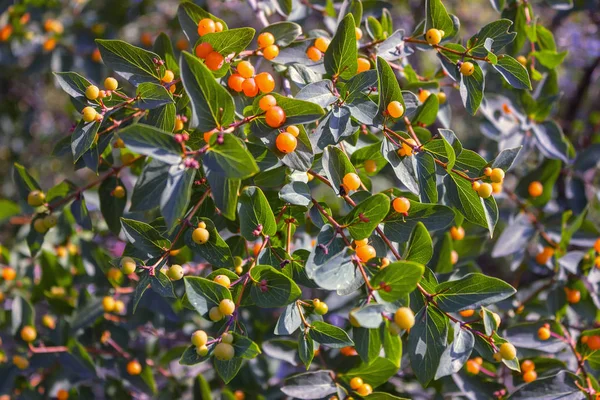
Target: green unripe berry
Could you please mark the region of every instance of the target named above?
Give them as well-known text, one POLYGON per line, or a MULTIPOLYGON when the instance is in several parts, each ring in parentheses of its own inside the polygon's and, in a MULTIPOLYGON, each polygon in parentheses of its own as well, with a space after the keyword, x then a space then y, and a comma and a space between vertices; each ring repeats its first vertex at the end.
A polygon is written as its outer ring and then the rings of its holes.
POLYGON ((135 272, 136 267, 136 263, 134 259, 130 257, 125 257, 121 260, 121 264, 122 271, 125 275, 129 275, 135 272))
POLYGON ((232 344, 234 340, 234 337, 232 333, 228 332, 224 333, 223 333, 221 337, 221 342, 224 343, 232 344))
POLYGON ((233 258, 234 268, 237 268, 235 269, 242 267, 243 263, 243 259, 242 258, 238 256, 234 256, 233 258))
POLYGON ((57 225, 58 219, 56 216, 57 215, 50 214, 52 215, 47 215, 43 220, 45 226, 49 229, 54 227, 57 225))
POLYGON ((173 281, 175 281, 179 280, 183 278, 184 272, 182 266, 177 264, 172 264, 168 270, 166 275, 173 281))
POLYGON ((39 218, 34 221, 33 226, 35 231, 42 234, 47 232, 48 228, 46 226, 44 222, 44 218, 39 218))
POLYGON ((230 360, 234 357, 235 353, 235 349, 234 348, 231 344, 225 343, 220 343, 215 346, 214 355, 218 360, 225 361, 230 360))
POLYGON ((45 195, 42 191, 38 190, 33 190, 28 194, 27 201, 30 206, 35 207, 41 206, 44 203, 45 199, 45 195))
POLYGON ((328 305, 324 302, 320 301, 316 307, 315 305, 315 313, 319 315, 325 315, 328 311, 328 305))
POLYGON ((219 309, 219 307, 212 307, 209 311, 209 319, 214 322, 215 322, 219 321, 223 319, 223 315, 219 309))

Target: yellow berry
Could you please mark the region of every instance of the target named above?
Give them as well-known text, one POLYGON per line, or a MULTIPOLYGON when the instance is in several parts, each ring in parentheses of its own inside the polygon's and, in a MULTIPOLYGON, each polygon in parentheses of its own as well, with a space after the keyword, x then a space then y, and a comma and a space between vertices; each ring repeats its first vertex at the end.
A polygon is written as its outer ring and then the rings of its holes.
POLYGON ((235 353, 235 351, 234 347, 230 344, 221 342, 215 346, 214 353, 213 353, 215 357, 219 360, 224 361, 230 360, 234 357, 235 353))
POLYGON ((319 51, 323 53, 326 52, 330 43, 330 40, 324 37, 320 37, 315 40, 314 45, 319 51))
POLYGON ((94 85, 91 85, 87 87, 85 93, 86 98, 90 100, 95 100, 98 98, 100 91, 98 87, 94 85))
POLYGON ((27 369, 29 366, 29 362, 25 357, 17 355, 15 355, 12 360, 14 365, 18 368, 22 370, 27 369))
POLYGON ((502 169, 498 168, 494 168, 491 173, 490 178, 492 182, 497 183, 502 183, 504 179, 505 175, 504 171, 502 169))
POLYGON ((223 343, 232 344, 234 340, 234 336, 233 335, 231 332, 226 332, 222 334, 221 338, 221 342, 223 343))
POLYGON ((254 76, 255 69, 253 65, 250 62, 246 61, 242 61, 238 63, 237 67, 237 71, 242 77, 246 78, 250 78, 254 76))
POLYGON ((293 125, 286 127, 286 132, 290 133, 291 134, 295 137, 298 137, 300 133, 300 131, 298 127, 294 125, 293 125))
POLYGON ((361 183, 361 181, 358 175, 354 173, 347 173, 343 178, 343 184, 350 190, 356 190, 360 187, 361 183))
POLYGON ((215 322, 219 321, 223 319, 223 315, 219 309, 219 307, 212 307, 209 311, 209 319, 214 322, 215 322))
POLYGON ((438 92, 437 95, 439 104, 445 104, 447 100, 447 95, 442 91, 438 92))
POLYGON ((310 60, 315 62, 320 60, 322 57, 322 53, 317 47, 313 46, 312 46, 308 48, 306 54, 307 56, 310 60))
POLYGON ((170 83, 174 80, 175 76, 172 70, 166 70, 161 80, 165 83, 170 83))
POLYGON ((116 90, 118 87, 118 82, 115 78, 111 77, 107 77, 104 82, 105 89, 112 91, 116 90))
POLYGON ((359 395, 364 397, 368 396, 373 393, 373 389, 372 386, 366 383, 365 383, 355 391, 359 394, 359 395))
POLYGON ((208 230, 200 227, 195 229, 192 233, 192 239, 195 243, 199 244, 203 244, 209 241, 210 235, 208 230))
POLYGON ((95 121, 98 114, 94 108, 90 106, 86 106, 82 111, 82 119, 87 123, 95 121))
POLYGON ((376 252, 374 248, 370 245, 365 245, 356 248, 356 254, 360 261, 364 263, 368 261, 376 256, 376 252))
POLYGON ((460 67, 460 72, 465 76, 470 76, 474 73, 475 69, 473 63, 469 62, 463 62, 460 67))
POLYGON ((48 229, 45 224, 43 218, 39 218, 35 220, 33 224, 34 230, 39 233, 42 234, 46 233, 48 229))
POLYGON ((476 190, 479 196, 480 197, 485 199, 491 196, 493 190, 491 184, 485 182, 480 184, 479 188, 476 190))
POLYGON ((377 165, 375 161, 369 159, 364 162, 364 167, 366 172, 371 174, 376 172, 377 170, 377 165))
POLYGON ((319 315, 325 315, 328 311, 328 305, 324 302, 319 302, 317 306, 315 306, 315 313, 319 315))
POLYGON ((409 210, 411 205, 409 200, 407 198, 403 197, 399 197, 395 199, 394 199, 392 203, 392 205, 394 209, 397 213, 406 214, 407 214, 409 210))
POLYGON ((173 281, 175 281, 179 280, 183 278, 184 272, 182 266, 177 264, 172 264, 169 268, 166 275, 173 281))
POLYGON ((431 94, 432 93, 428 90, 420 90, 419 93, 419 100, 422 104, 423 103, 428 99, 431 94))
POLYGON ((437 29, 431 28, 426 33, 425 38, 426 36, 426 41, 431 45, 436 45, 440 43, 442 39, 443 36, 441 31, 437 29))
POLYGON ((356 27, 355 30, 355 34, 356 40, 360 40, 362 38, 363 34, 362 30, 358 27, 356 27))
POLYGON ((56 319, 50 315, 47 314, 42 317, 42 324, 49 329, 53 330, 56 326, 56 319))
POLYGON ((208 353, 208 347, 205 345, 204 345, 196 348, 196 351, 199 356, 206 356, 208 353))
POLYGON ((192 344, 198 347, 202 347, 206 344, 208 340, 208 336, 205 331, 201 330, 196 330, 192 335, 191 340, 192 344))
POLYGON ((401 117, 404 113, 404 106, 398 101, 393 101, 388 104, 386 109, 389 115, 393 118, 397 118, 401 117))
POLYGON ((214 282, 223 286, 226 288, 229 288, 231 284, 230 278, 225 275, 218 275, 214 278, 214 282))
POLYGON ((517 57, 517 61, 524 66, 527 66, 527 58, 525 56, 521 55, 517 57))
POLYGON ((413 327, 415 323, 415 317, 413 312, 410 308, 406 307, 401 307, 394 313, 394 321, 402 330, 407 330, 413 327))
POLYGON ((37 337, 37 333, 34 327, 27 325, 22 328, 20 334, 22 340, 29 343, 34 341, 37 337))
POLYGON ((362 378, 358 377, 355 377, 350 380, 350 387, 354 390, 356 390, 363 385, 364 382, 363 382, 362 378))
POLYGON ((51 214, 44 217, 43 220, 45 227, 49 229, 54 227, 57 225, 58 221, 57 215, 51 214))
POLYGON ((544 341, 548 340, 551 336, 551 332, 549 328, 544 326, 539 328, 537 334, 539 339, 543 341, 544 341))
POLYGON ((227 316, 232 315, 235 310, 235 305, 233 301, 229 299, 223 299, 219 304, 219 310, 223 315, 227 316))
POLYGON ((451 252, 451 264, 454 265, 458 262, 459 256, 457 251, 453 250, 451 252))
POLYGON ((30 206, 35 207, 41 206, 44 202, 46 197, 44 193, 45 192, 43 192, 39 190, 34 190, 29 193, 27 197, 27 201, 30 206))
POLYGON ((516 350, 515 346, 508 342, 504 342, 500 347, 499 351, 502 358, 506 360, 513 360, 516 356, 516 350))
POLYGON ((102 303, 103 308, 104 312, 109 313, 113 311, 114 311, 115 306, 115 302, 114 298, 110 297, 111 296, 107 296, 103 298, 102 303))
POLYGON ((115 198, 121 199, 125 197, 126 193, 125 189, 123 186, 119 185, 117 186, 116 186, 112 193, 115 198))
POLYGON ((134 259, 130 257, 123 257, 120 264, 121 266, 122 271, 125 275, 129 275, 135 272, 136 267, 136 263, 134 259))

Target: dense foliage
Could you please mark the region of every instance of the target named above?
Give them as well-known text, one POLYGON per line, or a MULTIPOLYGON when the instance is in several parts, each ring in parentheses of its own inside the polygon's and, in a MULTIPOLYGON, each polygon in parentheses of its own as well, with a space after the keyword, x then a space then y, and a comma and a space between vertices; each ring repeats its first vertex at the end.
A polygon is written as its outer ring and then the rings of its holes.
MULTIPOLYGON (((554 117, 561 99, 557 70, 568 55, 536 15, 536 8, 571 10, 571 2, 490 1, 497 19, 482 23, 473 35, 461 34, 461 22, 441 0, 427 0, 420 4, 422 19, 409 30, 396 27, 395 8, 383 1, 314 2, 285 0, 261 2, 248 1, 259 29, 229 26, 227 20, 189 1, 177 5, 178 28, 186 35, 142 36, 142 48, 118 39, 95 39, 95 48, 73 49, 73 68, 93 62, 90 74, 54 70, 55 83, 70 97, 74 127, 55 144, 53 156, 95 176, 78 185, 67 179, 55 185, 31 172, 32 165, 13 164, 14 200, 0 200, 0 218, 8 238, 0 251, 0 398, 214 398, 425 398, 600 399, 600 198, 595 176, 600 148, 597 137, 571 141, 554 117), (458 125, 470 135, 454 130, 458 114, 471 119, 458 125), (304 23, 316 15, 319 25, 307 30, 304 23), (429 59, 429 71, 417 61, 429 59)), ((47 56, 82 29, 74 20, 67 31, 59 19, 40 17, 39 4, 23 3, 7 9, 0 20, 0 60, 8 64, 53 68, 47 56), (31 38, 31 17, 43 32, 35 47, 22 46, 31 38)), ((79 2, 73 11, 85 15, 86 6, 79 2)))

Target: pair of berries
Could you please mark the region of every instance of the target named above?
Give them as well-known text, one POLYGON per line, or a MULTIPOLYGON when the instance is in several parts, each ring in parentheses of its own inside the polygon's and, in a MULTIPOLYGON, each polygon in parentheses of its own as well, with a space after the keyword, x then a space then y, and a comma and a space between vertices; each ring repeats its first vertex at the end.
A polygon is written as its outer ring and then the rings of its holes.
POLYGON ((233 314, 235 310, 235 305, 233 301, 229 299, 224 299, 220 301, 219 306, 212 307, 209 311, 209 319, 214 322, 222 320, 224 316, 228 316, 233 314))
POLYGON ((544 341, 548 340, 551 336, 551 334, 550 325, 546 323, 541 327, 538 329, 537 334, 538 338, 543 341, 544 341))
POLYGON ((197 227, 192 233, 192 239, 195 243, 200 244, 204 244, 208 241, 210 237, 210 233, 209 232, 206 228, 206 224, 203 222, 199 222, 197 227))
POLYGON ((316 62, 322 59, 323 55, 327 50, 330 43, 330 40, 324 37, 319 37, 314 41, 314 45, 309 47, 306 53, 308 58, 312 61, 316 62))
POLYGON ((472 188, 477 192, 478 196, 485 199, 490 197, 494 189, 490 183, 484 182, 474 181, 472 184, 472 188))
POLYGON ((367 383, 365 383, 361 377, 355 377, 350 380, 350 386, 354 391, 355 389, 356 393, 363 397, 368 396, 373 393, 373 389, 371 385, 367 383))
POLYGON ((581 298, 581 293, 580 291, 575 289, 571 289, 565 286, 564 290, 566 295, 567 302, 571 304, 575 304, 580 302, 581 298))
POLYGON ((273 43, 275 43, 275 39, 274 35, 269 32, 263 32, 258 36, 257 40, 258 46, 262 51, 264 57, 268 60, 273 60, 278 56, 279 52, 279 47, 273 43))
POLYGON ((537 379, 537 374, 535 370, 535 363, 530 360, 526 360, 521 363, 521 370, 523 374, 522 377, 525 382, 528 383, 532 382, 537 379))
POLYGON ((328 305, 324 302, 319 299, 314 299, 313 301, 313 305, 315 313, 319 315, 325 315, 328 311, 328 305))
POLYGON ((410 208, 410 202, 407 198, 403 197, 398 197, 393 200, 392 205, 395 211, 406 216, 408 215, 408 212, 410 208))
POLYGON ((483 363, 483 359, 480 357, 476 357, 473 359, 469 359, 466 363, 466 369, 468 373, 475 375, 479 374, 481 367, 483 363))
POLYGON ((485 176, 489 177, 489 178, 492 182, 493 183, 503 183, 505 176, 505 171, 500 168, 494 168, 486 167, 483 172, 485 176))
POLYGON ((223 65, 225 60, 224 56, 218 52, 214 50, 211 44, 207 42, 203 42, 198 45, 195 50, 195 53, 197 57, 204 60, 206 65, 211 71, 215 71, 220 69, 223 65))
POLYGON ((287 154, 293 152, 297 147, 297 138, 300 132, 297 126, 292 125, 288 126, 284 132, 280 132, 276 138, 276 143, 275 143, 277 150, 282 153, 287 154))
POLYGON ((36 219, 33 224, 33 227, 35 231, 42 234, 45 233, 51 228, 57 225, 58 220, 56 216, 57 215, 46 215, 45 217, 41 217, 36 219))
POLYGON ((368 239, 364 239, 360 240, 354 240, 356 255, 361 262, 365 263, 376 256, 376 252, 374 247, 368 244, 368 239))
POLYGON ((199 36, 203 36, 209 33, 222 32, 224 28, 223 24, 219 21, 216 22, 209 18, 204 18, 199 21, 197 31, 199 36))
POLYGON ((109 313, 113 312, 122 313, 125 309, 125 304, 120 300, 116 300, 112 297, 108 296, 105 296, 102 301, 102 304, 104 312, 109 313))
MULTIPOLYGON (((444 30, 440 30, 432 28, 426 32, 425 37, 427 43, 433 46, 437 46, 441 41, 445 34, 444 30)), ((466 61, 468 62, 462 62, 456 63, 462 75, 467 76, 471 76, 474 72, 475 69, 473 63, 466 61)))
MULTIPOLYGON (((284 110, 277 105, 277 99, 272 95, 267 95, 262 97, 259 101, 259 108, 264 111, 265 123, 269 126, 273 128, 278 128, 282 126, 285 122, 286 118, 286 114, 284 110)), ((285 153, 295 150, 295 145, 290 151, 288 147, 284 146, 281 149, 277 144, 278 149, 285 153)), ((295 138, 297 135, 292 134, 296 131, 293 131, 288 133, 295 138)), ((279 140, 279 136, 278 138, 277 143, 279 140)), ((296 130, 298 129, 294 127, 296 130)))
POLYGON ((275 87, 275 81, 271 74, 267 72, 263 72, 255 75, 255 68, 249 61, 241 61, 237 66, 237 72, 231 75, 228 79, 228 86, 233 90, 239 93, 242 92, 248 97, 255 97, 260 92, 265 93, 269 93, 273 91, 275 87))

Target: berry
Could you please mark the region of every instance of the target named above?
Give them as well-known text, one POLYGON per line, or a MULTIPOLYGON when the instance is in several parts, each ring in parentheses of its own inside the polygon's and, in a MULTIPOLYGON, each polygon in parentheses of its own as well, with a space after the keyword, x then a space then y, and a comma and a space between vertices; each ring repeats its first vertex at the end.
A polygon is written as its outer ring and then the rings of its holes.
POLYGON ((255 78, 256 83, 259 89, 262 93, 269 93, 273 91, 275 87, 275 81, 271 74, 267 72, 264 72, 257 74, 255 78))
POLYGON ((599 335, 595 335, 593 336, 588 336, 588 339, 586 344, 589 348, 589 349, 594 351, 599 350, 600 350, 600 337, 599 335))
POLYGON ((21 335, 22 340, 29 343, 34 341, 37 337, 37 333, 34 327, 27 325, 22 328, 20 332, 20 337, 21 335))
POLYGON ((115 301, 112 297, 108 296, 107 296, 103 298, 102 303, 103 308, 104 312, 109 313, 113 311, 115 307, 115 301))
POLYGON ((381 259, 381 269, 385 268, 390 265, 391 262, 390 262, 389 258, 385 257, 381 259))
POLYGON ((310 60, 315 62, 320 60, 322 57, 322 53, 317 47, 313 46, 312 46, 308 48, 306 54, 307 56, 310 60))
POLYGON ((268 32, 264 32, 259 35, 257 39, 258 47, 262 49, 263 49, 274 44, 275 42, 275 38, 272 33, 268 32))
POLYGON ((205 18, 201 20, 200 20, 198 24, 198 27, 197 31, 199 36, 203 36, 209 33, 214 33, 216 30, 216 26, 214 21, 209 18, 205 18))
POLYGON ((534 181, 529 184, 528 188, 528 192, 530 196, 531 197, 536 198, 542 195, 543 193, 544 188, 542 184, 538 181, 534 181))
POLYGON ((528 383, 532 382, 537 379, 537 373, 533 370, 529 370, 524 373, 522 377, 525 382, 528 383))
POLYGON ((364 164, 365 171, 370 174, 375 173, 377 170, 377 166, 376 161, 368 159, 370 160, 366 160, 364 164))
POLYGON ((237 71, 242 77, 246 78, 250 78, 254 76, 255 71, 254 67, 250 62, 246 61, 242 61, 238 63, 237 67, 237 71))
POLYGON ((118 87, 118 82, 115 78, 111 77, 107 77, 104 82, 105 89, 111 91, 113 91, 117 89, 118 87))
POLYGON ((114 312, 118 313, 119 314, 123 314, 125 310, 125 305, 123 301, 119 300, 118 299, 115 303, 115 308, 114 312))
MULTIPOLYGON (((175 132, 181 131, 184 127, 184 124, 181 118, 177 117, 175 123, 175 132)), ((173 87, 172 85, 171 87, 173 87)))
POLYGON ((26 369, 29 367, 29 362, 25 357, 17 355, 15 355, 12 360, 14 365, 21 370, 26 369))
POLYGON ((209 319, 214 322, 215 322, 219 321, 223 319, 223 315, 219 309, 219 307, 212 307, 209 311, 209 319))
POLYGON ((192 344, 198 347, 200 347, 204 346, 207 342, 208 341, 208 337, 205 331, 201 330, 197 330, 192 334, 191 339, 192 344))
POLYGON ((392 205, 395 211, 402 214, 407 214, 409 209, 411 205, 409 200, 407 198, 403 197, 399 197, 395 199, 394 199, 392 203, 392 205))
POLYGON ((264 111, 266 111, 275 106, 276 106, 277 102, 274 96, 270 95, 267 95, 262 97, 259 101, 259 108, 264 111))
POLYGON ((363 34, 362 30, 358 27, 355 27, 355 34, 356 40, 360 40, 362 38, 363 34))
POLYGON ((49 52, 53 50, 56 46, 56 42, 57 43, 55 38, 48 38, 43 44, 43 49, 45 52, 49 52))
POLYGON ((210 236, 209 231, 204 228, 200 228, 200 227, 195 229, 192 233, 192 238, 195 243, 199 244, 203 244, 207 242, 209 240, 210 236))
POLYGON ((87 87, 85 93, 86 98, 90 100, 95 100, 98 98, 100 91, 98 87, 94 85, 91 85, 87 87))
POLYGON ((9 267, 4 267, 2 270, 2 276, 3 280, 7 281, 11 281, 15 279, 16 277, 16 272, 13 268, 9 267))
POLYGON ((475 360, 471 359, 467 361, 466 366, 467 372, 471 373, 469 374, 477 375, 480 371, 480 366, 475 360))
POLYGON ((219 304, 219 310, 223 315, 227 316, 232 315, 235 310, 235 305, 233 301, 229 299, 223 299, 219 304))
POLYGON ((376 256, 376 252, 374 248, 370 245, 365 245, 356 248, 356 254, 360 261, 365 262, 369 261, 372 258, 376 256))
POLYGON ((226 288, 229 288, 231 284, 230 278, 225 275, 218 275, 214 278, 214 282, 226 288))
POLYGON ((166 274, 172 281, 176 281, 182 279, 184 274, 184 272, 182 266, 177 264, 172 264, 169 268, 166 274))
POLYGON ((315 40, 314 45, 319 51, 323 53, 326 52, 328 47, 330 43, 330 40, 324 37, 319 37, 315 40))
POLYGON ((298 136, 300 132, 300 131, 298 127, 294 125, 293 125, 286 127, 286 132, 290 133, 291 134, 295 137, 299 137, 298 136))
POLYGON ((450 230, 450 234, 453 240, 459 241, 464 239, 465 235, 465 232, 463 227, 459 227, 453 226, 450 230))
POLYGON ((428 90, 420 90, 418 95, 419 99, 420 102, 423 103, 428 99, 431 94, 432 93, 428 90))
POLYGON ((88 106, 82 110, 82 119, 87 123, 92 122, 96 120, 97 114, 96 110, 92 107, 88 106))
POLYGON ((526 360, 521 363, 521 369, 524 373, 525 372, 531 371, 535 369, 535 365, 533 361, 529 360, 526 360))
POLYGON ((43 218, 39 218, 34 221, 33 226, 34 230, 39 233, 42 234, 46 233, 48 229, 44 223, 44 219, 43 218))
POLYGON ((224 29, 224 27, 222 23, 218 21, 215 24, 215 32, 222 32, 224 29))
POLYGON ((499 351, 502 358, 502 359, 507 360, 512 360, 517 357, 516 356, 516 350, 515 346, 508 342, 504 342, 500 347, 499 351))
POLYGON ((452 249, 451 256, 451 264, 454 265, 458 262, 459 256, 457 251, 453 250, 452 249))
POLYGON ((394 321, 402 330, 407 330, 413 327, 415 323, 415 317, 413 312, 410 308, 406 307, 401 307, 394 313, 394 321))
POLYGON ((406 139, 406 141, 402 143, 402 147, 398 150, 398 154, 401 156, 412 156, 414 153, 414 147, 417 145, 414 139, 406 139))
POLYGON ((42 324, 49 329, 53 330, 56 326, 56 319, 50 315, 47 314, 42 317, 42 324))
POLYGON ((493 354, 493 359, 497 362, 498 362, 502 361, 502 357, 500 353, 501 352, 497 352, 493 354))
POLYGON ((142 367, 140 363, 136 360, 133 360, 128 363, 126 367, 127 371, 128 374, 133 376, 140 375, 142 371, 142 367))
POLYGON ((355 377, 350 380, 350 387, 354 390, 356 390, 364 384, 363 379, 359 377, 355 377))
POLYGON ((426 33, 425 37, 427 42, 431 45, 436 45, 440 43, 442 39, 443 35, 441 31, 437 29, 431 28, 426 33))
POLYGON ((502 184, 500 183, 492 183, 492 191, 494 194, 498 194, 502 192, 502 184))
POLYGON ((544 341, 548 340, 551 336, 551 332, 549 328, 544 326, 539 328, 537 334, 539 339, 543 341, 544 341))
POLYGON ((134 259, 130 257, 124 257, 121 261, 120 266, 121 264, 122 271, 125 275, 129 275, 135 272, 136 267, 136 263, 134 259))
POLYGON ((476 190, 479 196, 480 197, 485 199, 486 198, 490 197, 492 192, 492 188, 491 184, 487 183, 481 183, 478 189, 476 190))
POLYGON ((268 46, 263 49, 263 56, 268 60, 272 60, 276 58, 278 56, 279 52, 279 48, 278 46, 273 44, 268 46))
POLYGON ((207 55, 205 61, 206 65, 210 70, 214 71, 218 70, 223 66, 224 62, 224 57, 219 53, 215 51, 213 51, 207 55))
POLYGON ((354 347, 350 346, 347 346, 340 349, 340 353, 345 356, 349 357, 350 356, 354 356, 358 355, 354 347))
POLYGON ((257 84, 255 78, 247 78, 243 81, 242 85, 242 89, 244 93, 247 97, 254 97, 259 93, 259 89, 257 84))
POLYGON ((275 106, 266 111, 265 116, 265 120, 266 124, 273 128, 277 128, 281 126, 285 122, 286 118, 286 114, 282 108, 278 106, 275 106))
POLYGON ((241 268, 243 264, 243 260, 242 258, 238 256, 234 256, 233 259, 233 263, 235 268, 241 268))
POLYGON ((58 390, 56 395, 57 399, 58 400, 68 400, 69 396, 69 392, 68 391, 64 389, 59 389, 61 390, 58 390))
POLYGON ((324 302, 319 302, 315 307, 315 313, 319 315, 325 315, 328 311, 328 305, 324 302))
POLYGON ((228 84, 229 88, 237 92, 242 92, 243 88, 243 84, 245 80, 242 76, 236 73, 229 76, 228 80, 228 84))
POLYGON ((360 187, 361 183, 361 181, 358 175, 354 173, 347 173, 343 178, 343 184, 350 190, 356 190, 360 187))
POLYGON ((460 72, 465 76, 470 76, 474 73, 475 69, 473 63, 469 62, 463 62, 460 66, 460 72))
POLYGON ((494 168, 491 172, 490 178, 492 182, 497 183, 502 183, 504 179, 505 175, 504 171, 502 169, 498 168, 494 168))
POLYGON ((599 238, 595 241, 594 246, 594 250, 597 252, 595 253, 600 253, 600 238, 599 238))
POLYGON ((27 198, 27 202, 30 206, 35 207, 41 206, 43 203, 44 205, 45 197, 45 193, 39 190, 33 190, 28 194, 27 198))
POLYGON ((366 239, 359 240, 355 240, 354 243, 354 244, 356 248, 367 245, 368 243, 368 238, 364 238, 366 239))
POLYGON ((197 354, 202 357, 207 355, 208 353, 208 347, 205 345, 201 346, 198 346, 196 349, 197 354))
POLYGON ((437 95, 439 104, 445 104, 447 100, 447 94, 446 96, 445 92, 441 91, 442 92, 438 92, 437 95))
POLYGON ((473 190, 477 191, 481 185, 482 184, 478 181, 474 181, 476 182, 472 182, 472 186, 473 190))
POLYGON ((554 249, 551 247, 544 247, 542 251, 536 255, 535 259, 538 264, 542 264, 543 265, 547 263, 554 254, 554 249))
POLYGON ((398 101, 393 101, 388 104, 388 105, 386 109, 389 115, 393 118, 397 118, 401 117, 404 113, 404 106, 398 101))
POLYGON ((124 187, 119 185, 117 186, 116 186, 112 193, 114 197, 118 198, 119 199, 124 198, 126 193, 124 187))
POLYGON ((366 383, 365 383, 355 391, 359 394, 359 395, 364 397, 367 396, 368 396, 373 393, 373 389, 372 386, 366 383))
POLYGON ((205 59, 209 54, 213 52, 214 49, 210 43, 204 42, 205 43, 201 43, 196 47, 195 52, 196 56, 202 59, 205 59))
POLYGON ((226 332, 222 334, 221 338, 221 342, 223 343, 232 344, 234 340, 234 338, 233 334, 229 332, 226 332))
POLYGON ((581 292, 578 290, 571 290, 567 288, 565 288, 565 289, 567 300, 570 304, 574 304, 578 303, 581 299, 581 292))
POLYGON ((476 310, 470 309, 465 310, 459 311, 459 313, 462 317, 467 318, 468 318, 474 315, 475 311, 476 310))
POLYGON ((175 77, 173 71, 169 70, 166 70, 162 78, 161 79, 162 82, 167 83, 171 83, 174 79, 175 77))
POLYGON ((214 353, 213 353, 216 359, 221 361, 225 361, 230 360, 234 357, 235 351, 234 347, 230 344, 221 342, 215 346, 214 353))
POLYGON ((517 61, 523 65, 524 66, 528 65, 527 64, 527 58, 525 56, 521 55, 517 57, 517 61))
POLYGON ((357 73, 359 73, 370 70, 371 69, 371 65, 368 59, 361 57, 360 57, 357 59, 358 65, 357 73))

